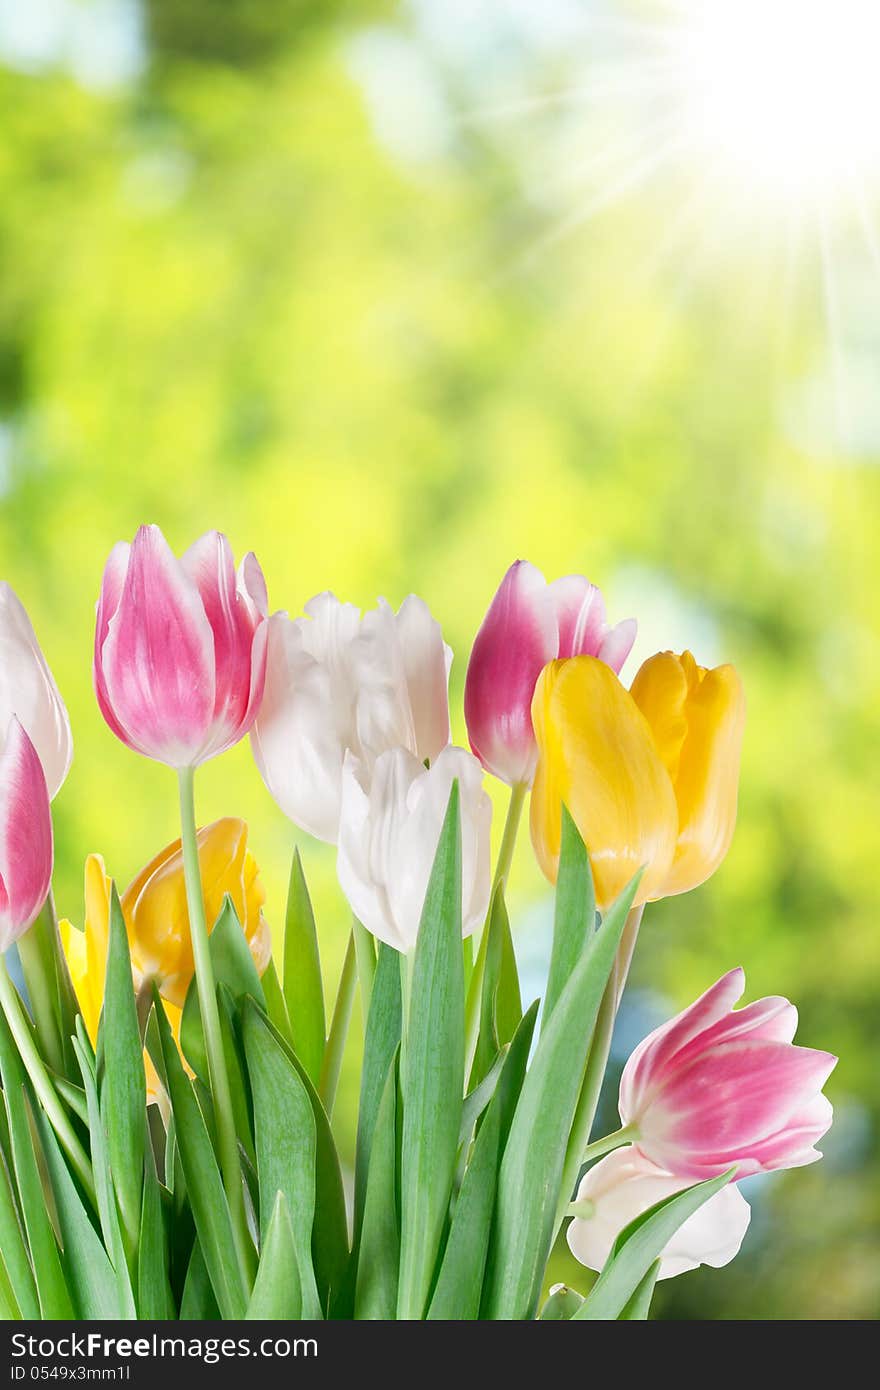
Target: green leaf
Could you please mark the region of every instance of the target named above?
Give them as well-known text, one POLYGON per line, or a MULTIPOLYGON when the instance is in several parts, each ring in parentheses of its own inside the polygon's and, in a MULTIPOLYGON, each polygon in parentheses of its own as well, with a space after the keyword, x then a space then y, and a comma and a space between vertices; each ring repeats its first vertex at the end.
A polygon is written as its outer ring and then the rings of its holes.
POLYGON ((248 1095, 241 1053, 238 1040, 236 1027, 238 1012, 235 1002, 227 986, 221 983, 218 987, 218 1004, 224 1053, 229 1080, 234 1123, 238 1140, 253 1167, 256 1162, 256 1158, 248 1104, 248 1095))
POLYGON ((543 1274, 549 1254, 568 1137, 575 1112, 592 1030, 637 883, 637 877, 610 909, 600 929, 587 937, 579 958, 542 1034, 518 1101, 500 1171, 496 1223, 493 1233, 492 1285, 488 1291, 487 1309, 490 1319, 530 1319, 535 1315, 543 1274))
MULTIPOLYGON (((101 1022, 102 1071, 100 1077, 100 1116, 107 1138, 107 1153, 120 1213, 126 1252, 131 1260, 136 1252, 142 1200, 143 1157, 146 1134, 146 1090, 142 1041, 138 1022, 126 927, 117 891, 113 884, 111 892, 106 980, 101 1022)), ((90 1128, 94 1129, 95 1119, 90 1114, 90 1128)))
POLYGON ((318 1086, 325 1045, 325 1021, 322 977, 315 919, 298 849, 294 849, 292 860, 285 925, 283 956, 283 992, 292 1033, 293 1047, 314 1085, 318 1086))
POLYGON ((583 1296, 565 1285, 558 1285, 550 1294, 540 1314, 540 1320, 571 1320, 575 1315, 584 1302, 583 1296))
POLYGON ((0 1321, 6 1321, 21 1320, 22 1314, 17 1302, 11 1280, 9 1275, 1 1251, 0 1254, 0 1321))
POLYGON ((371 1149, 377 1118, 391 1063, 401 1039, 401 956, 392 947, 380 942, 365 1038, 359 1105, 355 1173, 354 1228, 356 1242, 361 1228, 371 1149))
POLYGON ((53 904, 50 896, 33 925, 18 942, 18 952, 42 1056, 52 1071, 60 1075, 77 1076, 77 1068, 70 1041, 79 1009, 56 924, 53 904))
POLYGON ((197 1237, 193 1244, 182 1295, 179 1319, 183 1321, 215 1321, 221 1318, 221 1311, 218 1305, 199 1239, 197 1237))
POLYGON ((166 1320, 176 1318, 176 1309, 168 1275, 169 1250, 163 1214, 160 1188, 152 1152, 149 1147, 145 1155, 143 1197, 138 1252, 138 1313, 141 1320, 166 1320))
POLYGON ((400 1236, 397 1208, 397 1155, 398 1065, 396 1051, 390 1063, 375 1125, 366 1186, 362 1227, 358 1252, 354 1318, 360 1320, 394 1320, 397 1301, 400 1236))
MULTIPOLYGON (((216 921, 209 935, 209 948, 216 986, 226 985, 238 1009, 245 996, 254 997, 264 1009, 266 1002, 260 978, 232 899, 227 892, 216 921)), ((181 1049, 190 1066, 203 1083, 208 1084, 208 1066, 200 1014, 197 980, 194 976, 187 993, 182 1016, 180 1033, 181 1049)))
POLYGON ((262 1241, 266 1240, 278 1192, 285 1194, 300 1277, 303 1319, 321 1318, 322 1312, 313 1266, 311 1250, 316 1188, 316 1127, 309 1096, 282 1043, 276 1040, 268 1024, 251 1000, 243 1010, 244 1044, 253 1097, 256 1152, 260 1192, 260 1222, 262 1241))
POLYGON ((659 1258, 652 1265, 619 1315, 619 1320, 647 1320, 654 1291, 660 1268, 659 1258))
POLYGON ((478 1318, 496 1189, 501 1127, 501 1105, 492 1104, 478 1133, 457 1199, 437 1283, 427 1316, 429 1320, 473 1320, 478 1318))
POLYGON ((4 1016, 0 1009, 0 1068, 15 1178, 37 1290, 41 1315, 44 1320, 67 1320, 76 1316, 62 1268, 58 1247, 49 1217, 35 1152, 26 1099, 26 1082, 24 1070, 4 1016))
POLYGON ((113 1265, 86 1211, 57 1142, 53 1129, 39 1107, 31 1111, 38 1130, 54 1196, 64 1249, 64 1262, 74 1296, 78 1318, 85 1320, 102 1320, 134 1317, 133 1306, 120 1298, 119 1286, 113 1265))
MULTIPOLYGON (((84 1049, 79 1038, 74 1036, 73 1046, 84 1082, 84 1092, 88 1109, 90 1152, 102 1237, 116 1275, 119 1304, 125 1318, 137 1317, 111 1171, 108 1143, 102 1122, 93 1060, 90 1053, 84 1049)), ((81 1016, 77 1020, 78 1029, 85 1033, 81 1016)))
POLYGON ((230 1214, 213 1147, 192 1086, 183 1069, 183 1065, 158 993, 154 989, 154 1004, 175 1124, 175 1134, 190 1204, 203 1256, 221 1315, 226 1319, 243 1318, 247 1301, 247 1294, 237 1256, 230 1214))
POLYGON ((293 1032, 290 1023, 286 1004, 274 960, 270 958, 269 962, 261 977, 261 983, 265 997, 268 1017, 290 1047, 294 1046, 293 1032))
POLYGON ((298 1320, 302 1318, 302 1300, 294 1237, 284 1192, 278 1190, 265 1238, 255 1282, 246 1316, 247 1320, 298 1320))
POLYGON ((733 1168, 718 1177, 697 1184, 654 1205, 628 1225, 619 1235, 605 1265, 577 1317, 583 1320, 617 1320, 630 1302, 669 1241, 684 1222, 726 1185, 735 1172, 733 1168))
POLYGON ((499 1051, 512 1037, 522 1015, 522 1009, 518 977, 508 917, 503 895, 503 884, 499 883, 494 890, 486 933, 486 943, 481 990, 479 1031, 469 1085, 474 1088, 490 1069, 499 1051))
POLYGON ((40 1318, 40 1307, 33 1275, 25 1243, 20 1214, 17 1207, 13 1183, 4 1154, 0 1154, 0 1249, 19 1316, 32 1320, 40 1318))
POLYGON ((506 1059, 508 1049, 506 1045, 496 1056, 490 1068, 477 1086, 468 1093, 463 1102, 459 1139, 459 1146, 463 1145, 469 1141, 477 1121, 489 1105, 495 1093, 506 1059))
POLYGON ((464 1066, 464 988, 461 940, 461 856, 458 784, 453 785, 423 908, 415 952, 410 1003, 402 1069, 403 1113, 401 1188, 402 1219, 400 1277, 397 1314, 399 1319, 422 1319, 446 1218, 454 1174, 461 1118, 464 1066))
POLYGON ((545 992, 542 1028, 546 1028, 555 1006, 579 958, 588 935, 594 929, 596 912, 594 886, 589 857, 584 842, 567 808, 563 803, 562 818, 560 864, 556 890, 553 939, 547 984, 545 992))

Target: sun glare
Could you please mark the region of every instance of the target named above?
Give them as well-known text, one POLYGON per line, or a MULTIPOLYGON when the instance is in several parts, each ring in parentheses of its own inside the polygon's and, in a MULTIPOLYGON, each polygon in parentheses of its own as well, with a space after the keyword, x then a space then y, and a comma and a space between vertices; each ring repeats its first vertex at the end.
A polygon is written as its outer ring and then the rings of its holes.
POLYGON ((669 38, 682 69, 686 113, 696 141, 727 164, 738 178, 760 183, 787 198, 822 199, 857 182, 862 187, 880 176, 880 0, 688 0, 669 38))

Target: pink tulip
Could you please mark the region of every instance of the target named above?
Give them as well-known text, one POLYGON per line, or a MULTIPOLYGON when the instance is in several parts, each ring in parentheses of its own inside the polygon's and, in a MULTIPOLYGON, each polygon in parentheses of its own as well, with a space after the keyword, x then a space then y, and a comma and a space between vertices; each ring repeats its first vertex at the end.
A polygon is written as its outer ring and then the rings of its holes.
POLYGON ((548 584, 541 572, 526 561, 517 561, 509 568, 487 612, 472 649, 465 683, 465 713, 471 747, 487 771, 511 785, 533 781, 537 753, 531 718, 531 701, 542 668, 553 659, 585 654, 600 658, 618 674, 632 647, 636 633, 636 620, 628 619, 611 628, 607 624, 603 597, 599 589, 581 576, 571 575, 548 584))
POLYGON ((53 837, 48 790, 42 764, 33 744, 16 717, 10 720, 0 755, 0 951, 5 952, 32 924, 48 896, 53 862, 53 837))
POLYGON ((644 1039, 628 1060, 620 1083, 619 1112, 624 1125, 633 1127, 636 1145, 652 1162, 674 1175, 699 1179, 718 1175, 735 1164, 738 1179, 756 1172, 806 1165, 822 1156, 813 1146, 831 1126, 832 1106, 820 1092, 838 1059, 828 1053, 792 1045, 798 1011, 784 997, 766 997, 736 1012, 733 1007, 745 988, 744 971, 734 968, 687 1009, 644 1039))
POLYGON ((141 526, 131 546, 118 542, 107 559, 98 606, 94 658, 94 681, 99 706, 111 730, 132 749, 176 768, 192 767, 230 748, 249 731, 259 708, 265 681, 267 596, 262 572, 254 555, 249 553, 236 572, 229 542, 220 532, 209 532, 196 541, 178 562, 157 526, 141 526))

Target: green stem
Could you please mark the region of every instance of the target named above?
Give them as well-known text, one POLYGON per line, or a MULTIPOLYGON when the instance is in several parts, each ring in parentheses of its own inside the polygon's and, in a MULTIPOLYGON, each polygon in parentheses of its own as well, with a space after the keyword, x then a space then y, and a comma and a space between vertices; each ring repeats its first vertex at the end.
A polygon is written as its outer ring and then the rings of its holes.
POLYGON ((216 1123, 220 1167, 227 1199, 241 1272, 248 1290, 252 1286, 255 1269, 255 1251, 249 1234, 244 1200, 243 1181, 229 1079, 223 1045, 213 966, 210 951, 199 860, 194 795, 194 769, 185 768, 178 771, 182 844, 186 893, 197 988, 216 1123))
POLYGON ((372 990, 376 968, 376 955, 372 936, 357 918, 353 918, 352 929, 357 965, 357 972, 360 986, 364 1033, 366 1033, 372 990))
POLYGON ((348 941, 329 1033, 322 1063, 319 1085, 319 1092, 328 1115, 332 1115, 349 1027, 355 991, 358 978, 355 934, 353 929, 348 941))
POLYGON ((30 1002, 32 1016, 41 1052, 52 1069, 60 1075, 64 1070, 62 1046, 57 1017, 55 979, 51 953, 50 932, 54 932, 54 917, 48 898, 32 926, 17 942, 18 952, 30 1002))
POLYGON ((581 1154, 581 1164, 586 1163, 636 1140, 638 1136, 637 1125, 627 1125, 609 1135, 595 1141, 584 1149, 581 1154))
MULTIPOLYGON (((476 1049, 479 1032, 482 985, 488 942, 488 917, 484 924, 476 957, 472 969, 466 1004, 466 1064, 465 1075, 469 1077, 476 1049)), ((492 896, 499 882, 506 881, 510 870, 522 811, 529 788, 526 783, 516 783, 511 786, 510 798, 492 884, 492 896)), ((490 895, 490 913, 492 899, 490 895)))
POLYGON ((23 1064, 38 1098, 90 1199, 95 1202, 95 1189, 90 1163, 53 1086, 37 1047, 20 997, 8 972, 4 954, 0 958, 0 1002, 23 1064))

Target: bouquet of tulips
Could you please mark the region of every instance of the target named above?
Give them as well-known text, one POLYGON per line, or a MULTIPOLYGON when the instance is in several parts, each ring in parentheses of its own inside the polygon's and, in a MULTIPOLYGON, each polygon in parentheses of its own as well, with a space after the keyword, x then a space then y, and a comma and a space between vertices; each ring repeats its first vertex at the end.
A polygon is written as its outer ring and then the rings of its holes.
POLYGON ((97 603, 93 684, 105 722, 126 748, 176 771, 182 832, 120 894, 97 854, 86 860, 84 923, 55 917, 51 804, 73 755, 68 715, 24 609, 7 584, 0 589, 0 947, 0 1311, 8 1319, 645 1319, 656 1280, 735 1256, 750 1218, 737 1181, 753 1173, 811 1163, 832 1116, 822 1089, 836 1059, 793 1044, 797 1011, 781 996, 736 1008, 745 980, 736 968, 638 1046, 623 1070, 616 1132, 591 1135, 615 1021, 646 903, 699 886, 725 857, 734 828, 745 701, 737 672, 664 651, 644 663, 628 690, 617 675, 635 639, 634 621, 608 626, 602 594, 580 576, 551 582, 522 561, 506 574, 472 646, 464 693, 471 752, 451 745, 447 690, 451 653, 426 605, 416 597, 364 613, 324 592, 296 618, 268 611, 266 584, 253 554, 236 569, 226 537, 209 532, 177 559, 156 526, 111 550, 97 603), (338 880, 352 912, 339 981, 323 980, 318 935, 299 852, 294 854, 283 936, 272 938, 262 914, 264 893, 244 822, 231 817, 197 828, 194 773, 248 734, 266 788, 296 827, 337 847, 338 880), (530 840, 556 895, 552 949, 543 1000, 523 1003, 504 893, 524 804, 530 796, 530 840), (365 1028, 354 1173, 345 1175, 331 1125, 340 1066, 358 991, 365 1028), (597 1274, 584 1289, 544 1288, 550 1252, 562 1227, 575 1258, 597 1274), (493 870, 485 772, 510 785, 509 809, 493 870))

